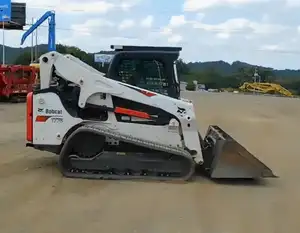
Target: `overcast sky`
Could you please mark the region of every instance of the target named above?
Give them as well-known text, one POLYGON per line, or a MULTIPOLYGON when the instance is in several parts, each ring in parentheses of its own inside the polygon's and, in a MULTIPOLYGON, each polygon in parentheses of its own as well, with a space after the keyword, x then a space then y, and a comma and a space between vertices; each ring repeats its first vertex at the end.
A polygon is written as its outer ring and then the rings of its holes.
MULTIPOLYGON (((106 0, 19 0, 27 3, 27 19, 29 23, 32 17, 39 18, 46 10, 55 10, 57 21, 57 42, 77 46, 82 49, 91 52, 95 52, 106 49, 112 44, 151 45, 160 45, 183 46, 181 57, 186 61, 201 61, 224 60, 231 63, 236 60, 240 60, 254 64, 269 66, 276 68, 291 68, 296 69, 300 68, 300 0, 106 0)), ((22 32, 14 31, 7 31, 5 36, 6 45, 19 47, 22 32)), ((47 21, 39 30, 39 43, 47 43, 47 21)), ((30 37, 25 45, 31 45, 30 37)))

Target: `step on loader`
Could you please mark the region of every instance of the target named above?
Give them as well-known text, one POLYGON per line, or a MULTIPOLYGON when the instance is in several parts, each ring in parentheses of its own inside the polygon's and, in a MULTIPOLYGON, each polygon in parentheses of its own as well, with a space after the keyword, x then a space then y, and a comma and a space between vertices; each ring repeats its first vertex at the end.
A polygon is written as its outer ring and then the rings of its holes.
POLYGON ((190 180, 199 168, 212 178, 246 178, 275 177, 272 171, 218 126, 213 125, 209 126, 206 136, 202 138, 197 129, 196 118, 193 103, 180 97, 180 86, 178 81, 176 64, 181 48, 173 47, 111 46, 112 50, 103 61, 103 72, 98 71, 72 55, 64 55, 57 52, 48 52, 40 57, 40 85, 27 96, 27 145, 38 150, 49 151, 59 155, 59 168, 64 176, 75 178, 107 179, 190 180))

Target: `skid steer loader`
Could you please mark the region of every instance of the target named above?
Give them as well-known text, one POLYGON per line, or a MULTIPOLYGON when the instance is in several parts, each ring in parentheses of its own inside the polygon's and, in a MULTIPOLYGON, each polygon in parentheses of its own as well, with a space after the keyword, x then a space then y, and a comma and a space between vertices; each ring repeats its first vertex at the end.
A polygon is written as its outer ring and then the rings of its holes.
POLYGON ((27 96, 27 145, 36 149, 52 152, 59 155, 59 168, 64 176, 75 178, 109 179, 188 180, 195 176, 199 168, 212 178, 246 178, 275 177, 272 171, 218 126, 210 125, 206 135, 203 139, 197 129, 195 112, 192 101, 181 98, 176 64, 181 48, 167 47, 111 46, 113 50, 113 55, 106 72, 102 73, 86 64, 72 55, 64 55, 57 52, 48 52, 40 57, 40 86, 27 96))

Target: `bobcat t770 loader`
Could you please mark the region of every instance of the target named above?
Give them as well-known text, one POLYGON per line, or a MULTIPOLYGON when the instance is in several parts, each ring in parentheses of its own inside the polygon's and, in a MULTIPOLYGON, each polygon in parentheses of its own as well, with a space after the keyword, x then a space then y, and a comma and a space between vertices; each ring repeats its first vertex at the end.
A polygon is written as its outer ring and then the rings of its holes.
POLYGON ((176 64, 181 48, 167 47, 111 46, 113 55, 106 72, 102 73, 86 64, 72 55, 64 55, 57 52, 48 52, 40 57, 40 86, 27 96, 27 146, 40 150, 49 151, 59 155, 59 168, 64 176, 76 178, 111 179, 187 180, 195 176, 198 167, 212 178, 247 178, 274 177, 273 172, 218 126, 209 126, 206 136, 202 138, 197 129, 196 118, 192 101, 181 99, 176 64))

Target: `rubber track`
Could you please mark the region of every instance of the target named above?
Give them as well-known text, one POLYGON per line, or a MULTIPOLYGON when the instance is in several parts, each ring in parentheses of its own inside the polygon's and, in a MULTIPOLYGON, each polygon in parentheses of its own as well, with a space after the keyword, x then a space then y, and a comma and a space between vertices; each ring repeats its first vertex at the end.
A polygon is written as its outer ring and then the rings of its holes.
POLYGON ((151 180, 170 181, 174 180, 181 181, 186 181, 192 178, 194 174, 195 168, 195 163, 191 155, 185 150, 181 148, 174 147, 151 141, 145 140, 128 135, 115 132, 109 128, 102 124, 93 124, 89 123, 81 127, 76 130, 69 136, 64 145, 61 152, 60 157, 59 163, 60 169, 63 175, 70 178, 75 178, 98 179, 106 179, 131 180, 136 179, 151 180), (71 140, 72 136, 82 131, 87 132, 96 133, 104 136, 113 138, 116 140, 122 141, 155 150, 165 152, 176 155, 181 156, 186 159, 190 162, 190 170, 186 172, 186 175, 179 177, 157 176, 137 175, 119 175, 102 173, 95 173, 87 171, 71 171, 64 168, 62 164, 62 160, 67 149, 67 145, 69 140, 71 140))

